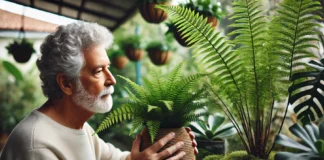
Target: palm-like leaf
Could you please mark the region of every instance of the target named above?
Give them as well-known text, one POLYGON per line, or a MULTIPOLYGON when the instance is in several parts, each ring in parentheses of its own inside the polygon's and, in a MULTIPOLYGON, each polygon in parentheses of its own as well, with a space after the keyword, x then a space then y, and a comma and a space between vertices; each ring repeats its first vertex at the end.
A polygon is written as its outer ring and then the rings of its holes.
POLYGON ((324 97, 323 96, 324 86, 321 82, 321 81, 324 77, 324 59, 320 59, 322 60, 319 62, 312 60, 308 64, 315 69, 317 70, 313 71, 296 73, 292 76, 292 81, 297 81, 301 79, 305 79, 303 81, 295 84, 290 87, 289 90, 290 93, 295 93, 291 96, 290 101, 290 103, 293 104, 297 101, 303 101, 298 103, 294 109, 295 112, 298 113, 298 118, 302 120, 302 122, 306 124, 307 123, 311 121, 315 120, 315 114, 316 114, 318 118, 323 116, 324 97), (307 96, 306 100, 302 100, 306 98, 307 96), (312 111, 314 109, 315 113, 312 111), (315 102, 317 101, 318 103, 315 102))

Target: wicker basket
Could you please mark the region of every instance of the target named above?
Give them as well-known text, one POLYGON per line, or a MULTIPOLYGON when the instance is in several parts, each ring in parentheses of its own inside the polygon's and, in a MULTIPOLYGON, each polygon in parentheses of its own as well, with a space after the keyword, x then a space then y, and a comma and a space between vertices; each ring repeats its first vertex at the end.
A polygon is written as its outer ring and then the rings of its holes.
MULTIPOLYGON (((175 133, 175 138, 170 141, 162 148, 157 152, 160 152, 166 148, 167 148, 175 144, 180 141, 182 141, 184 142, 184 146, 179 150, 186 152, 185 158, 184 156, 182 159, 183 160, 195 160, 196 158, 194 152, 194 147, 192 147, 192 141, 187 131, 183 127, 181 128, 160 128, 156 136, 155 142, 156 141, 168 134, 168 133, 173 132, 175 133)), ((147 131, 142 136, 141 141, 141 152, 152 145, 150 137, 147 131)), ((173 155, 177 154, 179 151, 173 154, 173 155)))

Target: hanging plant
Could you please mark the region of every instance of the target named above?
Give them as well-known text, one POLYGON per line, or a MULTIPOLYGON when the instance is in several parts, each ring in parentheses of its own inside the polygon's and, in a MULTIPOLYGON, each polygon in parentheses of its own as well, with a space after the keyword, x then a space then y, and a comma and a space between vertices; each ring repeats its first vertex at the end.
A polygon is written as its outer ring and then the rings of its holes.
POLYGON ((24 63, 28 61, 31 57, 32 53, 35 53, 35 51, 33 47, 33 43, 29 42, 27 39, 23 38, 21 41, 17 40, 16 40, 12 43, 11 43, 5 48, 7 49, 9 54, 12 54, 15 60, 20 63, 24 63))
POLYGON ((146 48, 146 52, 147 50, 150 60, 156 65, 162 65, 166 64, 170 61, 172 54, 170 50, 170 47, 165 43, 159 41, 156 41, 149 43, 147 47, 146 48))
MULTIPOLYGON (((216 28, 218 24, 218 20, 222 18, 224 16, 224 12, 221 7, 221 3, 216 1, 217 0, 210 1, 212 0, 198 0, 192 1, 194 0, 190 0, 186 2, 188 3, 180 4, 180 6, 193 10, 201 15, 203 15, 204 18, 207 18, 207 23, 211 24, 213 26, 212 27, 216 28)), ((169 28, 168 32, 173 33, 174 37, 178 42, 181 45, 185 47, 189 47, 188 43, 186 43, 187 37, 188 36, 181 36, 182 32, 183 31, 178 29, 171 23, 167 23, 168 28, 169 28)))
POLYGON ((166 4, 171 0, 140 0, 139 5, 139 9, 140 13, 145 20, 150 23, 154 23, 157 24, 162 22, 167 19, 167 15, 163 10, 155 8, 155 5, 162 4, 166 4))
POLYGON ((118 69, 123 69, 129 61, 127 57, 125 55, 123 51, 119 49, 114 49, 116 50, 111 50, 107 52, 112 62, 112 65, 118 69))
POLYGON ((121 43, 122 48, 124 51, 129 60, 134 61, 138 61, 143 57, 144 53, 143 49, 142 51, 142 46, 140 36, 131 36, 133 37, 129 37, 123 40, 121 43))

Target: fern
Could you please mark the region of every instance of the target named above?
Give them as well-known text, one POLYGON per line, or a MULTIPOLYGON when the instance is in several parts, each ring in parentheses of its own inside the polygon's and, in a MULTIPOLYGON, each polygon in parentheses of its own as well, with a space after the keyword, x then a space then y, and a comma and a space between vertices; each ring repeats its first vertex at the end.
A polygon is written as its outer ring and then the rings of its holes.
POLYGON ((310 42, 316 41, 314 27, 319 26, 315 21, 321 17, 311 14, 319 9, 319 2, 310 0, 284 0, 281 4, 274 17, 267 17, 263 12, 262 6, 258 0, 238 0, 233 3, 233 8, 234 12, 231 18, 235 21, 231 26, 235 30, 228 35, 236 37, 233 41, 228 41, 220 32, 216 32, 206 21, 202 16, 189 9, 176 6, 165 6, 161 5, 156 7, 167 12, 171 20, 178 30, 182 31, 182 37, 186 37, 186 41, 194 50, 196 59, 203 64, 207 72, 213 76, 209 76, 211 92, 214 100, 220 104, 224 111, 236 128, 245 148, 247 153, 262 158, 267 158, 273 146, 267 144, 269 137, 274 105, 275 100, 281 100, 283 96, 288 96, 287 88, 290 84, 292 74, 307 70, 307 66, 302 61, 315 56, 308 49, 317 47, 310 42))
POLYGON ((127 78, 121 76, 117 76, 129 84, 130 88, 125 88, 129 94, 129 96, 126 109, 118 108, 110 112, 105 120, 101 124, 97 130, 98 132, 124 120, 134 119, 131 131, 131 134, 135 132, 138 128, 144 124, 148 128, 149 134, 153 143, 159 128, 178 128, 184 126, 187 122, 199 120, 198 117, 205 114, 196 114, 193 112, 206 106, 206 103, 196 103, 203 98, 200 95, 205 91, 202 89, 198 90, 195 94, 190 93, 191 90, 195 90, 192 87, 197 80, 203 77, 207 76, 207 74, 196 74, 185 77, 181 76, 182 63, 180 63, 166 76, 162 76, 160 71, 154 68, 150 72, 150 78, 145 81, 145 87, 141 87, 127 78))
POLYGON ((100 124, 95 133, 97 133, 106 129, 115 124, 125 120, 129 120, 134 118, 134 114, 133 109, 129 106, 127 105, 121 106, 123 107, 118 108, 109 114, 101 124, 100 124))

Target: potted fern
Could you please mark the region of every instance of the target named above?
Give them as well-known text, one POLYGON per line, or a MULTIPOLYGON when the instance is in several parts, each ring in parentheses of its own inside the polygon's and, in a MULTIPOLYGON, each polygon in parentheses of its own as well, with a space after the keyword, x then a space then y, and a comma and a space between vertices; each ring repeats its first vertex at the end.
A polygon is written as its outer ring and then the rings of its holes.
MULTIPOLYGON (((213 76, 210 76, 210 87, 211 95, 222 108, 235 127, 240 138, 247 153, 258 158, 267 158, 272 150, 273 146, 270 135, 272 118, 275 102, 291 96, 287 91, 288 86, 291 84, 292 74, 302 72, 306 66, 301 61, 314 56, 308 49, 316 46, 311 43, 318 40, 314 38, 318 33, 314 31, 315 26, 319 26, 317 20, 322 17, 313 14, 316 10, 320 9, 320 2, 311 0, 283 0, 277 9, 277 13, 268 18, 261 7, 261 2, 257 0, 239 0, 232 3, 234 12, 232 18, 235 22, 230 26, 234 28, 230 35, 234 35, 235 39, 231 42, 224 36, 220 32, 216 32, 207 22, 202 15, 198 15, 190 9, 177 6, 156 6, 167 12, 170 18, 179 30, 184 30, 182 35, 188 38, 187 42, 195 48, 197 58, 213 76)), ((280 128, 276 130, 280 132, 280 128)))
POLYGON ((123 51, 119 49, 113 49, 115 50, 111 50, 107 51, 107 53, 110 58, 112 62, 112 65, 118 69, 123 69, 129 61, 127 57, 125 55, 123 51))
POLYGON ((186 152, 186 156, 183 158, 190 160, 195 159, 194 151, 191 140, 187 132, 183 127, 187 122, 198 121, 200 116, 207 114, 205 113, 195 114, 196 110, 205 106, 207 102, 202 101, 203 88, 195 91, 194 93, 190 93, 192 86, 196 80, 206 75, 204 74, 195 74, 184 78, 180 76, 182 64, 181 62, 166 76, 161 75, 161 73, 156 70, 151 70, 150 74, 151 76, 150 80, 145 83, 146 87, 141 87, 127 78, 121 76, 117 76, 129 84, 134 91, 132 92, 130 89, 126 88, 130 95, 128 103, 110 112, 104 121, 100 125, 96 131, 97 132, 101 131, 113 125, 122 121, 132 119, 133 126, 130 134, 134 133, 140 126, 144 125, 148 130, 148 134, 142 135, 141 142, 141 150, 145 149, 164 136, 172 131, 175 133, 176 137, 161 149, 166 148, 173 145, 179 141, 183 141, 185 145, 181 150, 186 152))
POLYGON ((169 4, 167 3, 171 0, 139 0, 139 6, 138 6, 140 13, 144 19, 145 20, 150 23, 154 23, 157 24, 162 22, 167 19, 167 15, 163 10, 155 8, 155 5, 162 4, 169 4))
POLYGON ((226 118, 222 115, 218 113, 217 113, 213 115, 204 116, 202 121, 192 122, 190 126, 190 127, 195 134, 196 136, 197 146, 201 149, 203 149, 209 152, 209 154, 225 154, 225 138, 229 137, 236 134, 237 133, 232 123, 224 123, 226 118))
POLYGON ((121 44, 120 44, 122 48, 129 60, 134 61, 138 61, 143 57, 144 53, 142 45, 141 37, 137 35, 132 36, 128 37, 122 41, 121 40, 121 44))
POLYGON ((15 60, 20 63, 25 63, 30 59, 32 54, 36 52, 35 51, 33 47, 33 43, 29 42, 27 39, 23 38, 22 40, 16 40, 12 43, 11 43, 5 48, 7 49, 9 54, 12 54, 15 60))
POLYGON ((166 64, 170 61, 172 54, 170 50, 170 45, 169 47, 166 43, 158 41, 154 41, 150 43, 149 43, 147 47, 146 48, 146 52, 147 50, 150 60, 156 65, 162 65, 166 64))

